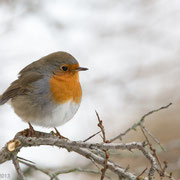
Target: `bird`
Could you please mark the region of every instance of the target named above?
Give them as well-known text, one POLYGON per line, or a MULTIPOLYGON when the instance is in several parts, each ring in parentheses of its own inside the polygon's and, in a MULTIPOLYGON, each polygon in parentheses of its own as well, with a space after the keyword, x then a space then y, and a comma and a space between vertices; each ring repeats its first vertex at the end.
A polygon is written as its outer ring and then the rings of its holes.
POLYGON ((0 105, 8 103, 13 107, 14 111, 21 119, 29 124, 29 135, 34 135, 35 131, 32 125, 35 125, 50 128, 54 128, 58 136, 62 137, 58 131, 57 127, 62 125, 71 120, 78 110, 81 102, 82 96, 82 90, 81 85, 79 79, 79 71, 85 71, 89 68, 80 67, 78 61, 70 54, 66 52, 62 51, 58 51, 45 56, 35 61, 28 65, 19 72, 17 80, 11 83, 11 84, 0 97, 0 105))

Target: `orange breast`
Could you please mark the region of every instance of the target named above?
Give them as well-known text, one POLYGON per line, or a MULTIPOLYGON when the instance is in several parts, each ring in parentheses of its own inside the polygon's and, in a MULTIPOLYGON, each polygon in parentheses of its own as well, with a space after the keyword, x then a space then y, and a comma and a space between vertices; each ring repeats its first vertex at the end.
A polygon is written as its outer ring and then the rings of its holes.
POLYGON ((54 99, 56 103, 65 103, 71 99, 76 103, 80 103, 82 95, 81 84, 80 86, 79 77, 79 73, 77 72, 75 73, 71 73, 60 75, 53 75, 55 76, 50 79, 50 89, 54 99))

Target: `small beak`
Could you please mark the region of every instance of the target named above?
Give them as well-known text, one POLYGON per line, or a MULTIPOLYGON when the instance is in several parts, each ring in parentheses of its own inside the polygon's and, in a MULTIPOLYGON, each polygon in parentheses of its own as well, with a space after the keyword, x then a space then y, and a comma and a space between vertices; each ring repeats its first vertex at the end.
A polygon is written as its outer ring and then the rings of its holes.
POLYGON ((80 67, 77 68, 73 71, 84 71, 88 70, 88 68, 80 67))

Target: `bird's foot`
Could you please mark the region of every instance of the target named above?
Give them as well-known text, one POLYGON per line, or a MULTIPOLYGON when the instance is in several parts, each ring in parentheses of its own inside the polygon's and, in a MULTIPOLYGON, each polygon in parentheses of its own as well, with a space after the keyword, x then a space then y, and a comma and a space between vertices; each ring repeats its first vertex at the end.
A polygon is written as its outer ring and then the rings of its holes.
POLYGON ((55 133, 54 131, 50 132, 55 136, 61 138, 59 139, 63 139, 67 140, 69 139, 61 135, 57 129, 58 128, 53 128, 55 129, 55 133))
POLYGON ((37 135, 33 127, 30 123, 28 123, 29 125, 29 129, 26 129, 20 132, 21 134, 22 135, 28 137, 37 137, 37 135))
POLYGON ((32 124, 28 122, 29 126, 28 136, 30 137, 35 136, 33 137, 37 137, 37 135, 32 125, 30 125, 32 124))

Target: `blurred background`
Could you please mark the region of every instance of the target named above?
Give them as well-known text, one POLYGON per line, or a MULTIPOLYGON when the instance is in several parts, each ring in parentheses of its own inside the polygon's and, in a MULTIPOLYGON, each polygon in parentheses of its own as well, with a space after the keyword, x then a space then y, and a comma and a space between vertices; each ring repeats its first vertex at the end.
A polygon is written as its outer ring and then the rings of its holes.
MULTIPOLYGON (((174 178, 180 178, 180 122, 179 118, 180 110, 180 16, 180 0, 171 1, 167 0, 110 0, 73 0, 69 1, 57 0, 0 0, 0 95, 8 87, 10 83, 16 79, 18 73, 23 67, 47 54, 57 51, 66 51, 72 54, 79 62, 81 66, 88 67, 89 71, 80 74, 83 91, 83 100, 80 109, 73 119, 65 125, 58 128, 62 135, 72 140, 83 140, 99 130, 97 126, 97 119, 95 113, 96 109, 103 120, 107 135, 109 139, 122 132, 136 122, 146 113, 152 110, 168 104, 172 101, 172 106, 147 118, 145 125, 148 130, 165 146, 166 152, 159 151, 159 156, 161 161, 167 160, 169 172, 173 172, 174 178)), ((40 168, 57 170, 75 167, 88 168, 97 168, 89 161, 84 159, 74 153, 69 153, 64 150, 50 147, 40 147, 36 148, 24 148, 19 154, 19 156, 32 161, 40 168)), ((28 126, 17 117, 9 105, 0 106, 0 147, 4 146, 6 142, 13 138, 16 133, 28 127, 28 126)), ((120 165, 124 167, 130 166, 130 170, 137 174, 143 170, 147 165, 143 158, 137 154, 134 156, 124 153, 119 153, 112 156, 112 158, 118 159, 120 165)), ((64 180, 83 179, 99 179, 100 176, 82 173, 71 173, 73 174, 60 175, 59 178, 64 180)), ((11 179, 16 179, 16 174, 11 161, 0 165, 0 173, 7 173, 11 175, 11 179)), ((22 169, 28 172, 27 179, 50 179, 39 171, 28 171, 27 167, 22 164, 22 169)), ((141 132, 137 131, 129 134, 122 141, 127 142, 142 140, 144 139, 141 132)), ((53 129, 48 129, 37 127, 34 129, 49 132, 53 129)), ((90 141, 101 141, 101 137, 97 136, 90 141)))

